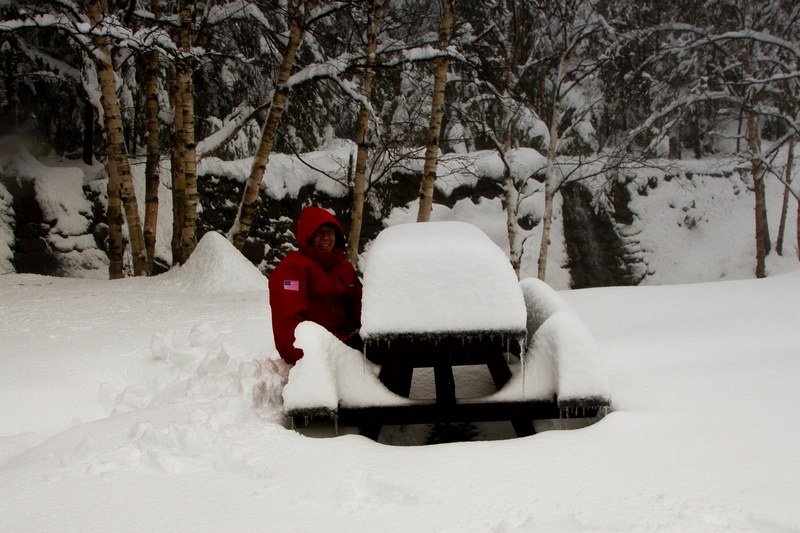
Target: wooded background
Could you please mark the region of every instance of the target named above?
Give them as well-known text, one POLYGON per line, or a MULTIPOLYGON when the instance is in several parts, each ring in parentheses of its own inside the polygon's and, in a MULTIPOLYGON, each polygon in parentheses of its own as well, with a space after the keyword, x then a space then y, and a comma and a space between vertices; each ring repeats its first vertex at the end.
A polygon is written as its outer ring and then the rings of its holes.
POLYGON ((104 162, 108 177, 107 205, 109 276, 153 273, 158 205, 158 167, 169 162, 173 213, 172 264, 187 260, 197 240, 198 162, 209 155, 229 160, 252 157, 252 166, 229 235, 240 250, 249 238, 270 153, 307 153, 335 139, 351 139, 357 148, 348 177, 350 260, 358 255, 365 205, 376 185, 415 158, 425 159, 419 183, 419 221, 429 220, 440 154, 495 150, 507 168, 502 184, 511 262, 519 270, 521 251, 519 205, 530 194, 544 194, 538 276, 545 279, 553 201, 568 183, 599 174, 615 179, 617 169, 632 165, 657 165, 670 159, 734 156, 748 169, 754 199, 756 276, 764 277, 766 256, 775 248, 782 254, 785 221, 799 188, 791 185, 795 138, 800 134, 800 7, 794 1, 687 1, 381 0, 91 1, 37 0, 0 3, 0 133, 25 137, 32 152, 104 162), (506 156, 516 147, 534 147, 548 159, 542 176, 514 177, 506 156), (767 178, 786 184, 777 240, 770 236, 763 191, 767 178), (136 198, 130 164, 146 158, 145 198, 136 198))

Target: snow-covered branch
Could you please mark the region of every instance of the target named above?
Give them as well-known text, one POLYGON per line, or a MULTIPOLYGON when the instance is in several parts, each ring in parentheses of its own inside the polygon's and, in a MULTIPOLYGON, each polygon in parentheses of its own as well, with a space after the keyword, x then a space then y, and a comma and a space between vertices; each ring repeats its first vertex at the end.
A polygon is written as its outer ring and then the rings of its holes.
POLYGON ((221 128, 197 143, 196 151, 198 160, 211 154, 223 147, 234 138, 241 128, 249 122, 256 114, 261 109, 243 105, 238 107, 229 115, 223 119, 221 128))

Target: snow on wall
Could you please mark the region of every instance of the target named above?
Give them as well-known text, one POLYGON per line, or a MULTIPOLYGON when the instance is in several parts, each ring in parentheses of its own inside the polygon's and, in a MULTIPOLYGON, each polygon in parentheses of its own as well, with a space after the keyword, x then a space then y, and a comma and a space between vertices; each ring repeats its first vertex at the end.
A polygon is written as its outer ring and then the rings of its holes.
POLYGON ((479 229, 471 224, 450 221, 419 224, 402 224, 388 228, 379 234, 370 248, 366 259, 361 334, 364 339, 410 333, 417 334, 442 333, 524 332, 526 316, 525 303, 514 272, 505 254, 479 229))
MULTIPOLYGON (((343 197, 348 191, 346 180, 350 155, 355 147, 342 143, 333 149, 302 154, 302 160, 295 156, 286 154, 272 153, 261 185, 272 198, 296 197, 303 186, 313 185, 320 193, 333 197, 343 197)), ((240 181, 246 181, 251 171, 253 158, 231 161, 225 161, 211 157, 201 160, 198 169, 198 175, 209 175, 224 176, 240 181)))
MULTIPOLYGON (((502 179, 504 172, 504 167, 502 159, 496 150, 483 150, 467 153, 456 153, 440 154, 437 166, 437 178, 434 184, 435 188, 446 197, 451 196, 454 191, 461 187, 474 187, 480 178, 502 179)), ((509 151, 506 156, 512 177, 517 181, 521 181, 533 174, 543 169, 546 164, 546 158, 533 148, 517 148, 509 151)), ((424 159, 420 157, 415 159, 411 158, 404 167, 411 172, 423 173, 424 159)))

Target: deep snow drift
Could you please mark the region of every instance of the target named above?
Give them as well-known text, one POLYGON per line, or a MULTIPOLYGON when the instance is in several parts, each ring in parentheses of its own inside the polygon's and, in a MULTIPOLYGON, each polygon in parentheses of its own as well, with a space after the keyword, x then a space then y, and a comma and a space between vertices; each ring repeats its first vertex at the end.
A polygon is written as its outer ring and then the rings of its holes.
POLYGON ((0 531, 469 531, 772 532, 800 531, 800 458, 797 453, 800 358, 796 296, 800 290, 800 271, 765 279, 671 286, 582 290, 560 293, 592 332, 607 366, 614 411, 600 422, 580 430, 546 431, 527 438, 406 447, 379 444, 353 434, 330 439, 308 438, 285 427, 274 409, 253 407, 252 390, 261 375, 262 361, 274 356, 265 284, 222 238, 201 246, 195 260, 210 267, 194 269, 190 264, 168 276, 110 282, 11 274, 0 276, 0 478, 0 531))

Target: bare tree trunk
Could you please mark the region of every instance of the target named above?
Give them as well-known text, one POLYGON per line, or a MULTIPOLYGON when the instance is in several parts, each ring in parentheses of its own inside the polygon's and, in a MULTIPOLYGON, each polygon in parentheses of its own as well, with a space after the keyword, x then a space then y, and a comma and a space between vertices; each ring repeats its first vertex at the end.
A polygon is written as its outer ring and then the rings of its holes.
MULTIPOLYGON (((179 63, 177 69, 177 81, 178 101, 182 123, 181 134, 182 139, 181 146, 182 152, 178 155, 182 161, 182 165, 185 187, 183 222, 180 235, 180 262, 184 264, 194 250, 196 243, 196 227, 198 194, 197 189, 195 129, 192 71, 190 58, 184 57, 179 63)), ((194 3, 187 0, 181 0, 179 14, 181 26, 179 44, 182 51, 188 55, 191 45, 191 7, 194 3)))
MULTIPOLYGON (((515 186, 509 167, 505 166, 503 184, 504 189, 503 196, 503 203, 505 204, 507 233, 509 245, 509 260, 518 278, 519 278, 520 272, 522 255, 517 246, 517 215, 519 194, 515 186)), ((509 150, 505 150, 506 155, 509 150)))
MULTIPOLYGON (((422 179, 420 184, 419 201, 419 207, 417 222, 426 222, 430 220, 432 209, 434 185, 436 177, 441 127, 444 113, 445 91, 448 60, 446 56, 437 57, 434 75, 433 94, 422 179)), ((445 0, 443 12, 439 30, 438 47, 440 51, 445 52, 449 46, 451 32, 455 17, 455 0, 445 0)))
POLYGON ((180 103, 180 93, 178 89, 177 74, 173 71, 170 75, 170 94, 174 111, 173 128, 173 144, 171 154, 171 165, 173 212, 173 226, 171 242, 172 258, 172 265, 181 264, 181 252, 180 243, 184 225, 186 202, 186 185, 183 155, 185 151, 183 147, 184 138, 183 131, 183 107, 180 103))
POLYGON ((552 222, 553 204, 556 190, 558 186, 555 165, 559 139, 559 130, 564 116, 562 86, 569 70, 569 64, 571 59, 569 46, 560 61, 557 83, 555 87, 554 104, 549 132, 550 136, 548 150, 545 177, 545 205, 542 223, 542 233, 537 268, 537 278, 544 281, 546 276, 547 258, 549 251, 552 222))
POLYGON ((537 264, 537 277, 544 282, 546 276, 547 260, 547 256, 551 242, 550 238, 552 223, 553 204, 555 192, 553 187, 545 185, 545 207, 542 219, 542 234, 540 246, 539 256, 537 264))
POLYGON ((785 235, 785 227, 788 216, 788 206, 790 193, 788 185, 791 184, 793 177, 793 166, 795 137, 790 137, 787 153, 787 158, 784 181, 786 186, 784 190, 780 220, 776 245, 776 251, 778 255, 783 255, 783 243, 785 235))
MULTIPOLYGON (((363 224, 363 214, 366 190, 366 169, 369 152, 367 137, 369 126, 370 110, 363 102, 360 107, 357 127, 356 140, 358 148, 357 153, 353 186, 353 197, 347 255, 348 259, 353 265, 357 264, 360 237, 363 224)), ((371 99, 375 73, 374 69, 380 26, 380 17, 382 5, 382 0, 370 0, 369 5, 366 52, 366 67, 363 80, 363 97, 368 103, 371 99)))
MULTIPOLYGON (((145 201, 144 236, 148 274, 152 273, 155 256, 155 250, 158 216, 159 169, 158 168, 160 156, 159 131, 159 106, 157 89, 160 54, 155 50, 149 53, 146 71, 146 79, 144 93, 146 100, 145 108, 147 139, 147 149, 145 175, 145 201)), ((151 0, 151 8, 157 21, 160 17, 160 0, 151 0)))
POLYGON ((764 165, 760 158, 761 152, 761 140, 758 119, 754 112, 750 111, 747 114, 747 123, 746 138, 751 157, 751 169, 753 181, 755 200, 755 225, 756 247, 756 278, 766 277, 766 258, 769 252, 770 241, 766 210, 764 175, 764 165))
MULTIPOLYGON (((119 102, 116 92, 115 74, 106 37, 97 36, 92 38, 96 49, 94 59, 97 64, 97 71, 103 97, 102 100, 104 109, 106 132, 109 150, 109 158, 113 160, 115 169, 119 177, 119 189, 128 228, 134 275, 146 275, 146 257, 143 234, 128 156, 124 141, 124 135, 119 102)), ((88 15, 93 24, 98 24, 106 11, 106 0, 91 0, 88 5, 88 15)))
POLYGON ((252 169, 246 183, 242 201, 235 221, 231 230, 232 242, 237 249, 241 250, 248 235, 252 224, 261 184, 277 134, 278 128, 289 94, 287 83, 294 65, 296 53, 303 39, 304 27, 310 13, 317 5, 317 0, 289 0, 290 34, 279 73, 268 117, 263 130, 260 145, 254 157, 252 169))
POLYGON ((508 40, 508 51, 506 57, 504 80, 504 90, 502 106, 503 146, 503 159, 505 168, 503 182, 504 191, 503 196, 506 213, 506 224, 509 247, 509 256, 510 262, 518 278, 520 273, 522 254, 517 245, 517 225, 519 193, 515 185, 507 159, 512 146, 512 128, 511 124, 513 116, 511 108, 511 86, 513 82, 513 75, 517 49, 516 28, 516 8, 513 3, 509 3, 510 13, 506 31, 508 40))
POLYGON ((108 202, 107 213, 107 217, 109 230, 107 248, 107 253, 109 260, 109 279, 119 279, 124 277, 124 265, 123 261, 124 251, 124 247, 122 231, 123 219, 120 192, 120 186, 119 177, 114 160, 110 157, 106 164, 106 168, 108 176, 107 189, 108 202))
MULTIPOLYGON (((761 157, 761 137, 758 117, 752 108, 755 98, 752 94, 747 94, 748 107, 745 111, 746 123, 746 139, 748 151, 750 152, 751 170, 753 181, 755 204, 754 214, 755 222, 756 252, 756 268, 755 273, 757 278, 766 278, 766 258, 770 250, 770 241, 765 198, 766 194, 764 181, 765 169, 761 157)), ((750 51, 745 51, 742 56, 742 63, 743 71, 746 77, 751 76, 750 59, 750 51)))

